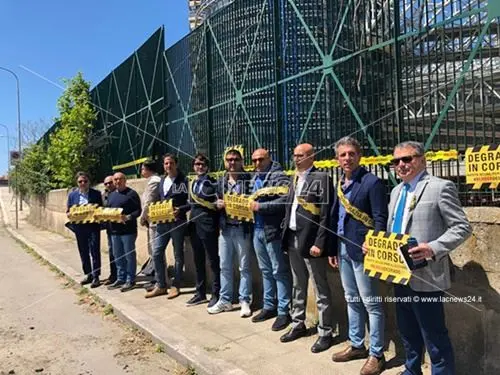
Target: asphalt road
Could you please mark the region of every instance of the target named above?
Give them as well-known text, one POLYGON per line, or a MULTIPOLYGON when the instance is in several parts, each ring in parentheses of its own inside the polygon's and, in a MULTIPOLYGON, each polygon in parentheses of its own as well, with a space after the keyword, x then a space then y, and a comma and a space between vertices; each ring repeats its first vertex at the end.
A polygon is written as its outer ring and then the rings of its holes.
POLYGON ((69 286, 67 279, 54 273, 49 267, 37 260, 8 235, 4 228, 0 227, 0 252, 1 256, 0 283, 0 374, 53 374, 70 375, 152 374, 171 374, 176 375, 191 373, 182 368, 142 335, 118 321, 112 314, 105 315, 102 307, 93 300, 90 295, 83 293, 79 286, 69 286))

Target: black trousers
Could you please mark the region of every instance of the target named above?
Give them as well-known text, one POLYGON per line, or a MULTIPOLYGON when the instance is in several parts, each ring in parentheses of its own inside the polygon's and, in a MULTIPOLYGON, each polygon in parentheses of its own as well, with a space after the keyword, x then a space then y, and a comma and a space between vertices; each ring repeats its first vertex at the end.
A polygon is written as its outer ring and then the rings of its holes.
POLYGON ((75 231, 77 242, 79 252, 82 264, 82 268, 85 275, 90 275, 95 278, 100 276, 101 266, 100 239, 100 229, 93 230, 85 229, 76 229, 75 231))
POLYGON ((208 255, 209 262, 212 273, 213 280, 212 285, 212 295, 219 296, 220 290, 220 260, 218 250, 218 231, 216 230, 209 232, 204 231, 195 223, 190 231, 190 236, 196 272, 196 293, 202 297, 206 297, 206 255, 208 255))

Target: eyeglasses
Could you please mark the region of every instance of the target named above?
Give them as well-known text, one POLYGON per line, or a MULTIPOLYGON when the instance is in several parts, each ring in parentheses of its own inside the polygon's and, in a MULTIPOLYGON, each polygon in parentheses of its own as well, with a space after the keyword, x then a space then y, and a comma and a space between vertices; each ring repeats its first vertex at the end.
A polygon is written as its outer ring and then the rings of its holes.
POLYGON ((252 159, 253 164, 254 163, 261 162, 265 160, 265 158, 261 157, 260 158, 256 158, 252 159))
POLYGON ((225 158, 226 162, 238 162, 242 160, 239 158, 226 158, 226 160, 225 158))
POLYGON ((78 182, 77 180, 78 184, 83 184, 88 182, 88 180, 78 180, 78 182))
POLYGON ((401 161, 406 164, 411 163, 414 158, 417 157, 422 156, 420 155, 410 155, 408 156, 404 156, 400 158, 395 158, 391 160, 391 164, 394 166, 395 166, 399 165, 400 161, 401 161))

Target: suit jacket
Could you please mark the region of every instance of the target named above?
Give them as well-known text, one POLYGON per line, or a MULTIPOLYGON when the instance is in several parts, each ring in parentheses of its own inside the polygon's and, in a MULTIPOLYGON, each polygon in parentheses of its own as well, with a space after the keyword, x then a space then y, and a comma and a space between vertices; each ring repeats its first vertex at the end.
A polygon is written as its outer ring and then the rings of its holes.
POLYGON ((160 200, 160 196, 158 187, 160 183, 160 176, 154 175, 148 178, 146 186, 142 195, 141 194, 142 212, 140 218, 142 220, 148 220, 148 205, 151 203, 156 202, 160 200))
MULTIPOLYGON (((190 216, 195 228, 201 239, 205 238, 207 233, 218 233, 219 227, 219 210, 212 210, 198 204, 192 199, 190 194, 190 200, 191 211, 190 216)), ((215 203, 217 199, 217 181, 213 178, 207 175, 202 182, 202 186, 199 192, 190 191, 191 194, 195 194, 200 198, 211 203, 215 203)), ((191 189, 193 189, 195 185, 194 180, 191 185, 191 189)))
POLYGON ((187 180, 184 174, 179 170, 177 176, 176 176, 170 189, 165 196, 163 186, 164 186, 165 176, 162 176, 158 186, 158 193, 161 201, 172 199, 174 208, 179 208, 179 213, 175 221, 186 221, 186 214, 190 207, 188 203, 188 185, 187 180))
MULTIPOLYGON (((449 253, 467 239, 472 233, 472 228, 461 206, 456 188, 452 182, 432 176, 425 173, 417 184, 414 194, 416 205, 410 212, 405 232, 416 239, 420 243, 428 243, 436 255, 429 261, 427 266, 413 271, 413 275, 410 280, 410 286, 414 291, 428 292, 448 289, 451 285, 449 253)), ((394 218, 395 207, 403 185, 402 182, 392 190, 389 208, 389 219, 386 231, 391 231, 394 218)))
MULTIPOLYGON (((298 204, 296 214, 296 223, 297 227, 296 231, 298 238, 298 246, 303 257, 311 259, 310 248, 314 245, 322 250, 321 256, 324 257, 328 255, 327 241, 330 238, 327 227, 329 223, 329 219, 331 204, 333 196, 333 186, 332 181, 328 174, 313 167, 306 176, 305 182, 299 194, 306 202, 312 203, 321 210, 319 215, 314 215, 298 204)), ((292 184, 287 197, 286 206, 286 211, 282 226, 282 245, 285 250, 288 246, 288 240, 290 216, 295 194, 295 186, 292 184)))
MULTIPOLYGON (((363 261, 364 257, 361 248, 368 230, 373 229, 377 231, 385 231, 387 226, 388 208, 387 190, 383 182, 377 177, 361 166, 354 176, 349 201, 353 206, 366 213, 374 220, 374 228, 369 228, 359 221, 347 213, 344 222, 344 232, 343 236, 348 240, 344 241, 347 251, 351 259, 359 262, 363 261)), ((338 230, 339 210, 340 203, 336 188, 333 197, 333 204, 330 216, 331 241, 329 241, 329 256, 337 256, 340 237, 336 235, 338 230)))
MULTIPOLYGON (((90 188, 88 195, 88 204, 96 204, 99 206, 103 206, 102 197, 100 191, 90 188)), ((93 223, 91 224, 73 224, 71 223, 68 227, 74 231, 79 230, 89 230, 91 231, 96 230, 100 230, 100 224, 93 223)), ((80 190, 76 189, 69 193, 67 201, 67 212, 69 212, 71 206, 79 205, 79 191, 80 190)))
MULTIPOLYGON (((284 218, 285 212, 285 203, 287 199, 287 195, 269 195, 258 198, 259 208, 258 214, 262 217, 264 224, 264 230, 266 241, 268 243, 276 240, 280 240, 281 236, 281 224, 284 218)), ((283 186, 288 187, 290 186, 290 180, 279 163, 273 162, 268 171, 262 173, 265 175, 262 188, 283 186)), ((256 179, 259 173, 255 172, 250 183, 252 191, 256 179)))

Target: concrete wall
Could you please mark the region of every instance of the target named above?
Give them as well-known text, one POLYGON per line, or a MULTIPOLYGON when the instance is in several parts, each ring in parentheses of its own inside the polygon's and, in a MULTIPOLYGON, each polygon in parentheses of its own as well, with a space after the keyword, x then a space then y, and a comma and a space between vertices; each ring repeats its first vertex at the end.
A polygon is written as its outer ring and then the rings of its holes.
MULTIPOLYGON (((500 355, 497 346, 500 341, 500 275, 499 271, 500 265, 500 208, 476 207, 465 209, 474 229, 474 235, 465 243, 451 254, 455 267, 455 281, 449 294, 456 296, 469 298, 469 302, 446 303, 445 308, 448 327, 455 351, 458 374, 491 374, 500 373, 500 355)), ((49 193, 44 200, 31 201, 30 221, 37 225, 66 236, 72 236, 71 232, 64 227, 66 220, 65 208, 67 195, 67 190, 56 190, 49 193)), ((331 270, 328 274, 332 291, 334 318, 341 338, 347 338, 347 319, 346 306, 338 272, 331 270)), ((396 324, 394 304, 386 304, 386 345, 404 359, 404 352, 402 348, 396 324)), ((185 256, 186 271, 185 278, 187 286, 194 286, 194 269, 189 239, 186 237, 185 256)), ((261 302, 261 278, 255 257, 252 259, 253 266, 254 306, 259 306, 261 302)), ((148 257, 146 243, 146 231, 140 227, 137 243, 138 263, 144 262, 148 257)), ((308 317, 311 322, 316 321, 314 295, 310 286, 308 309, 308 317)), ((144 179, 128 181, 129 186, 141 194, 143 190, 144 179)), ((393 295, 392 286, 384 282, 379 282, 382 295, 393 295)), ((173 252, 169 245, 167 252, 168 263, 173 265, 173 252)), ((106 235, 102 231, 102 248, 107 250, 106 235)), ((391 363, 401 363, 400 359, 391 363)))

